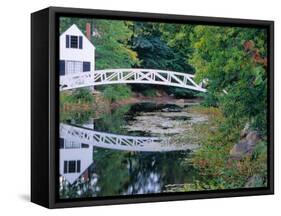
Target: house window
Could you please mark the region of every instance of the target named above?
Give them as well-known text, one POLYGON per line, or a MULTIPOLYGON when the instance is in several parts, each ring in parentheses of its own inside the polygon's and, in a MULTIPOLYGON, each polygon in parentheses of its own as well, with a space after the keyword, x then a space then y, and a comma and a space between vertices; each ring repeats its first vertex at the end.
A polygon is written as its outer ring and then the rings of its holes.
POLYGON ((83 62, 83 72, 89 72, 91 69, 90 64, 91 66, 90 62, 83 62))
POLYGON ((76 161, 68 161, 68 173, 75 173, 76 169, 76 161))
POLYGON ((77 61, 66 61, 65 66, 65 74, 73 74, 83 72, 83 62, 77 61))
POLYGON ((64 140, 64 148, 67 149, 81 148, 81 143, 72 141, 70 140, 64 140))
POLYGON ((73 48, 78 48, 78 37, 76 36, 71 36, 70 39, 70 47, 73 48))
POLYGON ((80 173, 81 169, 81 161, 79 160, 72 160, 68 161, 64 161, 64 174, 69 173, 80 173))
POLYGON ((66 35, 66 48, 77 48, 82 49, 83 47, 83 37, 81 36, 70 35, 66 35))

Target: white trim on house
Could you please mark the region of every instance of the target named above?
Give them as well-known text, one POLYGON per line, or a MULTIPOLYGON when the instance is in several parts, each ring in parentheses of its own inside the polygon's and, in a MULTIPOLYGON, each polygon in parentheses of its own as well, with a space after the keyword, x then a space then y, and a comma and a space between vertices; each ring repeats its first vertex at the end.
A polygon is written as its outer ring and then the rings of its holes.
POLYGON ((65 32, 60 35, 60 52, 59 50, 60 58, 60 74, 63 75, 73 74, 77 73, 93 71, 95 70, 95 47, 90 41, 74 23, 72 26, 68 28, 65 32), (75 36, 75 40, 71 40, 72 36, 75 36))

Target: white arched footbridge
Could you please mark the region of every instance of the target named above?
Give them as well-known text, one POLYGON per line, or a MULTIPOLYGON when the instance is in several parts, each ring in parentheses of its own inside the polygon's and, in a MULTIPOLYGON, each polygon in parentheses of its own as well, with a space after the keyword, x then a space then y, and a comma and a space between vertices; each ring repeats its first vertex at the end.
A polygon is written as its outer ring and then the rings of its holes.
POLYGON ((186 149, 193 150, 199 147, 197 144, 188 144, 190 145, 184 144, 185 145, 180 144, 176 144, 169 138, 147 137, 135 136, 121 135, 103 132, 99 132, 86 128, 79 127, 62 123, 60 125, 60 138, 62 138, 72 142, 88 144, 88 145, 93 146, 104 148, 128 151, 156 152, 161 152, 184 150, 188 150, 186 149))
POLYGON ((73 74, 65 75, 60 76, 60 91, 78 88, 85 87, 102 85, 115 84, 121 84, 125 83, 132 84, 147 84, 162 85, 178 87, 182 88, 189 89, 201 92, 206 92, 206 89, 202 87, 202 83, 197 85, 193 79, 194 75, 190 74, 171 71, 160 70, 154 69, 108 69, 104 70, 98 70, 90 72, 82 72, 73 74))

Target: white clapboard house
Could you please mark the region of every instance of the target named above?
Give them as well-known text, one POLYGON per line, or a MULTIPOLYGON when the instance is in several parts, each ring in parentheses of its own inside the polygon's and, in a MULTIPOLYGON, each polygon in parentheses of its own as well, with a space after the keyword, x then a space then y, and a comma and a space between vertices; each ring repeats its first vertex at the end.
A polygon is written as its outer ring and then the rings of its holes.
POLYGON ((60 59, 60 75, 65 75, 79 73, 84 72, 95 71, 95 48, 89 39, 90 39, 91 35, 89 26, 86 26, 86 34, 88 37, 85 36, 77 26, 74 24, 65 31, 65 32, 60 35, 60 53, 59 51, 60 59))
POLYGON ((60 156, 59 154, 60 162, 60 175, 61 175, 71 184, 73 184, 87 169, 93 162, 93 147, 86 144, 80 143, 70 140, 60 138, 60 156))

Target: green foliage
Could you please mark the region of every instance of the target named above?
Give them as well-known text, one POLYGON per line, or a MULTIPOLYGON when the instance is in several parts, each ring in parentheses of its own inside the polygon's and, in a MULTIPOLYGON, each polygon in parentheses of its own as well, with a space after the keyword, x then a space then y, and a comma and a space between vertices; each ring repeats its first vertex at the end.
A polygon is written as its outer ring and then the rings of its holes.
POLYGON ((93 101, 93 96, 90 89, 88 88, 78 88, 80 89, 75 89, 73 92, 72 96, 75 102, 76 100, 79 103, 92 103, 93 101))
POLYGON ((202 105, 206 107, 218 107, 218 103, 217 99, 214 95, 206 93, 201 93, 200 95, 202 98, 201 106, 202 105))
POLYGON ((107 99, 112 102, 118 101, 118 100, 130 98, 132 96, 132 92, 130 87, 126 85, 109 85, 105 87, 104 86, 103 95, 106 99, 107 99))
POLYGON ((86 111, 82 111, 84 112, 78 111, 61 111, 60 114, 60 121, 66 123, 70 123, 81 124, 86 123, 93 114, 93 112, 92 110, 88 110, 86 111))
POLYGON ((161 31, 161 24, 157 23, 145 22, 135 22, 132 28, 134 33, 131 38, 132 48, 138 53, 138 57, 141 61, 140 66, 144 68, 161 69, 166 70, 170 70, 186 72, 192 73, 193 69, 185 60, 185 55, 180 55, 182 54, 179 49, 169 46, 163 37, 164 35, 163 31, 161 31))
POLYGON ((76 104, 92 104, 94 100, 94 96, 92 94, 90 89, 86 88, 78 88, 80 89, 76 89, 70 92, 61 92, 60 95, 60 106, 62 109, 64 105, 69 104, 71 105, 76 104))
MULTIPOLYGON (((92 36, 91 41, 94 45, 96 49, 95 52, 95 69, 97 70, 101 69, 120 68, 130 68, 134 65, 138 65, 139 63, 136 52, 132 50, 128 43, 133 33, 130 27, 133 23, 129 22, 112 20, 94 19, 68 18, 61 18, 60 23, 60 32, 63 32, 73 24, 76 24, 79 28, 85 34, 86 23, 90 23, 95 31, 95 36, 92 36)), ((101 89, 105 89, 104 95, 109 99, 113 101, 129 97, 131 93, 130 89, 124 85, 118 86, 109 86, 101 89)))
POLYGON ((196 26, 190 36, 191 46, 193 47, 193 51, 190 62, 195 68, 197 81, 204 79, 208 79, 208 93, 205 98, 205 105, 220 106, 224 114, 229 120, 232 126, 238 126, 245 123, 245 121, 252 122, 251 126, 256 129, 262 134, 266 134, 266 110, 267 88, 266 65, 261 60, 266 59, 266 33, 265 29, 249 28, 202 26, 196 26))
MULTIPOLYGON (((166 40, 168 33, 174 25, 168 24, 163 24, 148 22, 134 22, 132 27, 133 34, 130 41, 132 47, 134 51, 138 53, 138 57, 140 61, 140 65, 136 66, 143 68, 157 69, 177 71, 187 73, 194 73, 194 68, 186 61, 187 49, 183 49, 183 47, 170 45, 166 40)), ((177 89, 173 87, 169 87, 157 86, 158 89, 163 89, 169 93, 179 97, 184 96, 194 95, 194 92, 188 90, 182 89, 177 89)), ((147 85, 134 85, 133 88, 138 91, 144 92, 147 90, 156 88, 155 86, 147 85)))
POLYGON ((61 34, 67 30, 68 28, 74 24, 78 26, 77 27, 86 35, 86 23, 91 23, 92 21, 92 19, 85 19, 70 17, 60 17, 60 24, 59 28, 60 34, 61 34))
POLYGON ((245 123, 241 119, 251 122, 251 126, 256 129, 262 134, 266 135, 266 91, 267 87, 266 66, 266 56, 267 52, 266 37, 266 30, 257 28, 222 27, 194 25, 161 24, 161 29, 163 37, 169 46, 181 51, 181 56, 185 56, 185 61, 193 66, 196 71, 196 80, 199 82, 205 79, 208 83, 208 93, 203 96, 203 105, 208 106, 218 106, 222 107, 223 112, 230 120, 231 124, 235 125, 245 123))
POLYGON ((169 47, 173 50, 174 56, 172 65, 172 69, 182 72, 186 72, 190 74, 194 73, 195 72, 194 68, 189 62, 189 58, 193 51, 191 46, 190 45, 190 33, 191 35, 193 29, 193 25, 189 25, 169 24, 160 24, 159 28, 161 32, 163 40, 166 42, 169 47))
POLYGON ((143 92, 143 95, 149 97, 155 97, 156 96, 156 92, 155 89, 151 88, 147 88, 149 89, 145 89, 143 92))
POLYGON ((102 188, 102 196, 109 196, 122 194, 123 191, 127 184, 129 183, 130 177, 126 167, 127 166, 126 161, 126 159, 130 153, 118 152, 106 149, 98 149, 96 150, 100 153, 94 155, 95 159, 96 167, 96 172, 100 174, 99 178, 103 179, 98 184, 99 187, 102 188))
POLYGON ((82 113, 80 109, 76 110, 69 110, 65 109, 65 106, 87 105, 91 106, 95 99, 91 92, 91 90, 87 88, 79 88, 81 89, 77 89, 70 92, 61 92, 60 95, 60 110, 61 108, 60 115, 60 121, 65 122, 70 122, 72 121, 78 124, 81 124, 86 122, 93 113, 93 111, 91 110, 84 110, 82 113))
POLYGON ((201 97, 201 95, 194 91, 187 89, 180 88, 176 87, 168 87, 166 91, 169 95, 173 95, 176 98, 193 98, 197 96, 201 97))
POLYGON ((133 51, 129 44, 129 41, 133 33, 130 27, 132 24, 131 22, 108 20, 102 20, 94 19, 93 24, 96 29, 98 37, 93 37, 93 43, 96 48, 96 69, 121 68, 130 68, 134 65, 138 65, 139 62, 137 56, 137 52, 133 51))
POLYGON ((267 143, 263 141, 258 142, 252 155, 246 156, 241 161, 230 160, 229 153, 234 144, 238 142, 240 138, 239 136, 241 129, 237 127, 225 128, 229 125, 227 117, 226 119, 219 108, 194 107, 192 112, 208 113, 209 119, 207 124, 198 125, 195 129, 200 136, 199 138, 202 145, 200 149, 196 151, 192 159, 194 166, 197 168, 201 175, 194 183, 186 184, 185 189, 186 191, 195 190, 210 190, 225 189, 244 188, 250 177, 259 176, 257 184, 263 187, 267 185, 267 143))
POLYGON ((130 29, 132 22, 119 21, 115 20, 93 19, 87 19, 63 17, 60 20, 60 33, 62 33, 70 27, 71 25, 76 24, 81 31, 86 35, 86 23, 90 23, 95 32, 95 36, 92 36, 91 41, 94 45, 96 49, 95 53, 96 55, 96 60, 95 65, 96 69, 123 68, 129 68, 133 65, 138 64, 137 53, 132 50, 128 44, 128 41, 133 33, 130 29))
POLYGON ((127 113, 130 109, 130 105, 124 105, 126 106, 117 107, 119 108, 113 110, 109 113, 104 113, 98 117, 100 118, 95 121, 97 121, 96 130, 103 131, 120 134, 125 134, 128 132, 121 126, 125 126, 127 123, 125 119, 126 112, 127 113))

